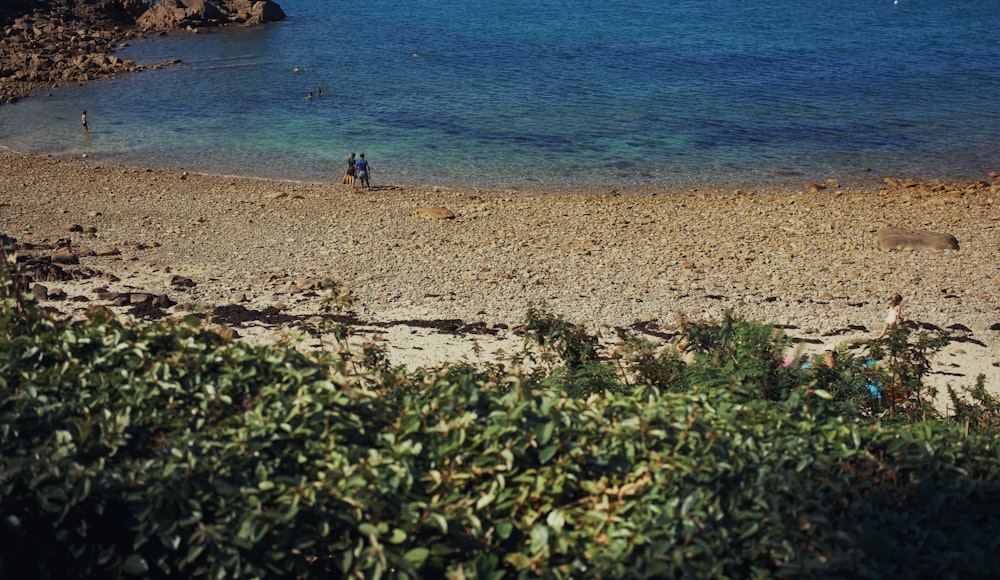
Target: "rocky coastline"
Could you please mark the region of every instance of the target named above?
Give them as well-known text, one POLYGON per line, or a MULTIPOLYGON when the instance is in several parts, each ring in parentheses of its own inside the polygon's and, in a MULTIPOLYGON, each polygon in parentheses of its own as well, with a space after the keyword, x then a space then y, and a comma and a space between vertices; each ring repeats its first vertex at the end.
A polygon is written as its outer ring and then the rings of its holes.
MULTIPOLYGON (((0 104, 14 102, 34 91, 69 83, 79 83, 145 70, 147 66, 113 55, 130 40, 148 34, 159 34, 182 30, 192 32, 208 27, 231 25, 251 25, 281 20, 286 16, 277 4, 268 0, 235 0, 197 1, 162 0, 150 8, 147 0, 98 0, 94 2, 75 0, 25 0, 0 7, 0 28, 4 32, 0 44, 0 104)), ((153 68, 172 63, 156 63, 153 68)))

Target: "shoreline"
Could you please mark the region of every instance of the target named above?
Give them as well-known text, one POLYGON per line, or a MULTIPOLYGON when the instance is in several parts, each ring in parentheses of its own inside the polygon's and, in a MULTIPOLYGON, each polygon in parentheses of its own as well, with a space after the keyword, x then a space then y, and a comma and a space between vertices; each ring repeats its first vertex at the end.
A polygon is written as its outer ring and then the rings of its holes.
MULTIPOLYGON (((547 195, 659 195, 667 193, 750 194, 779 194, 814 193, 847 189, 859 192, 874 193, 883 187, 886 179, 900 181, 904 180, 866 168, 857 168, 834 175, 775 170, 771 176, 713 178, 709 175, 694 177, 685 174, 682 179, 647 178, 631 182, 607 181, 603 182, 569 181, 546 183, 539 179, 512 178, 508 181, 489 181, 433 175, 414 175, 408 170, 404 176, 387 173, 380 168, 377 183, 397 187, 437 188, 442 190, 503 191, 513 194, 543 192, 547 195)), ((0 144, 0 152, 48 158, 64 162, 79 162, 108 166, 140 166, 156 171, 179 172, 206 177, 284 182, 303 185, 340 185, 340 161, 331 161, 327 173, 305 177, 225 170, 195 169, 176 162, 157 164, 130 161, 127 154, 93 154, 76 150, 49 151, 45 150, 31 150, 0 144)), ((925 183, 946 181, 940 177, 905 178, 913 183, 925 183)), ((946 180, 968 184, 978 181, 976 177, 952 177, 946 180)))
MULTIPOLYGON (((57 299, 42 302, 72 316, 83 316, 89 306, 101 305, 127 312, 134 304, 115 307, 110 294, 165 296, 178 305, 163 309, 167 316, 182 317, 193 304, 258 312, 269 309, 306 320, 321 313, 323 280, 336 281, 356 298, 351 312, 368 329, 365 336, 385 338, 391 362, 412 367, 457 362, 486 362, 498 348, 511 355, 523 342, 516 332, 529 305, 541 306, 612 341, 618 328, 634 328, 651 340, 671 333, 678 316, 717 320, 726 309, 754 321, 784 326, 806 353, 821 352, 824 344, 857 345, 878 333, 889 296, 903 293, 905 318, 927 327, 954 328, 957 339, 940 354, 931 383, 971 386, 982 371, 992 392, 1000 392, 1000 217, 996 217, 1000 175, 962 184, 889 179, 876 192, 831 186, 817 191, 735 192, 727 188, 691 192, 666 186, 573 188, 559 186, 512 190, 383 184, 366 193, 333 183, 230 177, 63 160, 0 150, 0 232, 43 249, 64 247, 86 268, 114 277, 43 283, 57 299), (887 225, 953 234, 961 245, 959 251, 885 251, 878 249, 877 230, 887 225), (454 216, 448 220, 421 217, 425 210, 444 207, 454 216)), ((256 342, 290 336, 288 327, 251 321, 229 327, 239 337, 256 342)))

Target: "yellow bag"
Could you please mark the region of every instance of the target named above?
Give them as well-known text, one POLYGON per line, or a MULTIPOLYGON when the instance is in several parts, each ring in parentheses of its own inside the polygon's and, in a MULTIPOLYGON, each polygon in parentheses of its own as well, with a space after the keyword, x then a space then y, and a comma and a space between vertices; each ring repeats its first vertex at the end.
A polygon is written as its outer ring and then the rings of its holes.
POLYGON ((344 177, 343 178, 343 184, 350 184, 351 182, 351 177, 349 173, 345 173, 344 177))

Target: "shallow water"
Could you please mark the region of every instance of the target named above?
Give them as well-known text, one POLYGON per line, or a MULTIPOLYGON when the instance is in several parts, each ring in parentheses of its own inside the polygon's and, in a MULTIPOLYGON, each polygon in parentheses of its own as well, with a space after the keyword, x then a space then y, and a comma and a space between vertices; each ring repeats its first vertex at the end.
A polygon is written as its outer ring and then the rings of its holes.
POLYGON ((990 1, 851 0, 827 4, 773 0, 590 1, 376 0, 351 8, 301 0, 283 0, 286 22, 253 28, 157 37, 134 43, 122 54, 148 64, 180 57, 184 64, 116 79, 44 91, 0 110, 0 143, 12 149, 206 172, 338 181, 348 151, 367 152, 375 181, 466 183, 479 185, 740 183, 858 176, 867 167, 876 175, 979 177, 1000 167, 1000 74, 1000 37, 991 16, 995 7, 990 1), (87 109, 92 132, 85 140, 78 124, 81 110, 87 109), (323 87, 323 97, 303 98, 323 87))

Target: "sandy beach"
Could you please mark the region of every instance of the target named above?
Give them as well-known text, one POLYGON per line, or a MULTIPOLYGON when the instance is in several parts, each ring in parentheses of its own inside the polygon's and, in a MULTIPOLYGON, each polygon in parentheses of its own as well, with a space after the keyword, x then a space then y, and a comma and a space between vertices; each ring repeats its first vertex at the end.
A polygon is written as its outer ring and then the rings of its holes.
POLYGON ((956 339, 936 358, 932 385, 970 386, 981 372, 994 392, 1000 392, 1000 175, 957 183, 874 177, 880 185, 843 187, 834 179, 778 189, 728 189, 619 186, 570 190, 544 187, 498 191, 375 183, 372 191, 354 190, 337 182, 311 183, 203 175, 57 159, 0 151, 0 232, 34 247, 32 254, 70 253, 86 273, 75 280, 46 281, 47 304, 73 317, 98 303, 126 313, 131 305, 120 296, 167 296, 166 316, 183 316, 194 305, 283 314, 266 320, 228 321, 228 328, 242 339, 260 341, 297 335, 288 319, 306 319, 323 311, 323 281, 336 281, 356 299, 350 311, 362 330, 385 341, 392 362, 412 367, 495 359, 498 349, 509 354, 524 345, 516 331, 529 305, 540 305, 613 341, 615 328, 630 328, 654 341, 673 333, 678 316, 713 320, 729 309, 746 318, 783 326, 805 352, 820 352, 829 343, 854 348, 879 333, 889 297, 901 293, 905 319, 926 328, 951 328, 956 339), (959 251, 880 250, 877 231, 887 226, 952 234, 960 243, 959 251), (444 207, 451 218, 424 215, 444 207))

